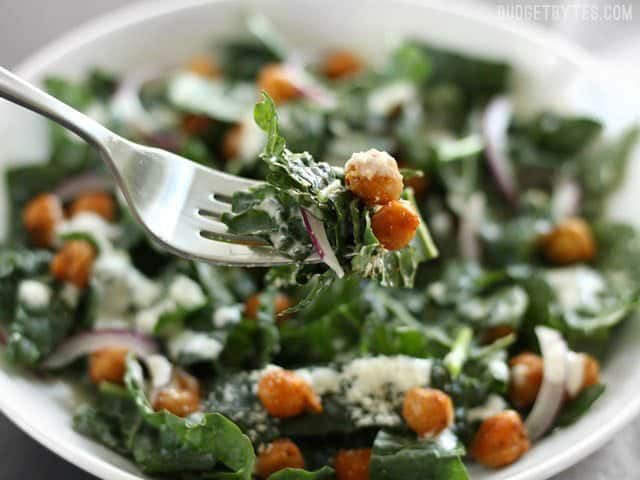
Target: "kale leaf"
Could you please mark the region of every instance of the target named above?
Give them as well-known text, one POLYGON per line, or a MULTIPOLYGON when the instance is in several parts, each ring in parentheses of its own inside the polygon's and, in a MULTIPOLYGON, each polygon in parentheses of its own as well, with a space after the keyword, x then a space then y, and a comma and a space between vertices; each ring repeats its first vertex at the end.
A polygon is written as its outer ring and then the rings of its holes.
POLYGON ((465 452, 464 447, 454 438, 448 439, 422 440, 416 439, 415 434, 402 432, 390 432, 383 430, 377 434, 373 447, 371 461, 369 469, 369 477, 373 480, 467 480, 469 477, 461 458, 465 452))

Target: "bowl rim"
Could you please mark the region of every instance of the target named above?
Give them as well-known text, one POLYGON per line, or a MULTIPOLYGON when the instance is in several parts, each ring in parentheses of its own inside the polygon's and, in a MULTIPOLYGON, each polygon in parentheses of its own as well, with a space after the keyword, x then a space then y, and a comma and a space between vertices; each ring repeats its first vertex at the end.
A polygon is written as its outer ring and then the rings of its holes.
MULTIPOLYGON (((99 38, 107 36, 124 28, 134 26, 155 18, 205 5, 221 3, 232 0, 148 0, 115 9, 86 22, 49 42, 12 68, 16 74, 30 81, 48 70, 64 56, 99 38)), ((383 0, 388 3, 412 5, 471 20, 520 38, 553 52, 556 57, 565 58, 592 77, 602 78, 606 76, 601 62, 582 47, 551 31, 538 26, 510 19, 498 18, 488 6, 467 0, 452 3, 445 0, 383 0)), ((55 433, 39 426, 37 422, 21 413, 20 408, 4 396, 0 396, 0 409, 10 421, 32 438, 70 463, 96 476, 113 480, 140 480, 139 475, 125 471, 106 460, 79 447, 58 442, 55 437, 55 433)), ((531 480, 547 478, 582 460, 607 442, 611 437, 640 413, 640 395, 624 409, 602 425, 597 433, 571 445, 548 460, 526 471, 515 474, 509 480, 531 480)))

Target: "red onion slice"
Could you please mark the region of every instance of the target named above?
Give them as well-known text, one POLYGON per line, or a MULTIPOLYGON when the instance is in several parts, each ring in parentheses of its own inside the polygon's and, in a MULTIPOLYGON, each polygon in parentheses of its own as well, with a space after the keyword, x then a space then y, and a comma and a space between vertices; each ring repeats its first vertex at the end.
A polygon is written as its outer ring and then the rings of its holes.
POLYGON ((581 190, 579 185, 573 179, 563 178, 555 185, 552 196, 551 203, 551 211, 555 220, 559 221, 576 215, 579 210, 581 198, 581 190))
POLYGON ((292 63, 288 63, 286 69, 294 84, 302 96, 308 99, 321 107, 328 109, 335 108, 337 101, 335 95, 305 71, 303 66, 292 63))
POLYGON ((82 194, 101 192, 110 192, 114 190, 114 185, 113 181, 103 176, 93 173, 89 173, 71 177, 65 180, 56 188, 55 193, 64 203, 82 194))
POLYGON ((518 204, 518 189, 516 179, 511 160, 508 156, 507 149, 507 132, 512 111, 512 105, 506 97, 500 96, 490 101, 484 112, 482 120, 482 132, 486 146, 486 159, 499 189, 509 202, 514 206, 518 204))
POLYGON ((545 434, 551 427, 562 405, 564 397, 567 373, 567 362, 568 347, 560 333, 553 329, 543 326, 539 326, 534 329, 540 345, 543 361, 543 381, 535 402, 531 411, 525 422, 530 440, 535 441, 545 434))
POLYGON ((301 213, 304 223, 306 229, 309 234, 312 243, 318 254, 325 264, 335 272, 339 279, 344 276, 344 272, 329 242, 323 223, 302 207, 301 209, 301 213))
POLYGON ((51 354, 44 360, 41 366, 47 369, 54 369, 62 367, 80 357, 105 348, 125 348, 138 355, 145 356, 158 352, 158 346, 153 338, 130 330, 112 329, 105 329, 83 332, 71 337, 65 341, 51 354))

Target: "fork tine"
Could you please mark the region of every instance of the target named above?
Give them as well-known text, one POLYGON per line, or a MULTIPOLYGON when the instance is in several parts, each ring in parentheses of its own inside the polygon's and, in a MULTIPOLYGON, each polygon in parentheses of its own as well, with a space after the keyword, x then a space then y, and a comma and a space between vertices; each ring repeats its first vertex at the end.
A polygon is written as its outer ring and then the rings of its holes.
MULTIPOLYGON (((185 229, 171 239, 171 245, 167 245, 171 250, 180 251, 189 251, 190 256, 198 260, 229 266, 238 265, 247 267, 252 266, 272 266, 290 264, 292 260, 279 254, 273 249, 269 247, 258 247, 226 242, 210 238, 205 238, 202 231, 197 228, 185 229)), ((194 221, 191 226, 195 227, 199 224, 194 221)), ((211 231, 206 229, 203 231, 211 231)))
POLYGON ((199 167, 195 176, 192 188, 193 191, 202 192, 208 192, 208 194, 213 194, 217 197, 232 197, 235 192, 248 189, 259 184, 257 181, 217 171, 198 166, 199 167))

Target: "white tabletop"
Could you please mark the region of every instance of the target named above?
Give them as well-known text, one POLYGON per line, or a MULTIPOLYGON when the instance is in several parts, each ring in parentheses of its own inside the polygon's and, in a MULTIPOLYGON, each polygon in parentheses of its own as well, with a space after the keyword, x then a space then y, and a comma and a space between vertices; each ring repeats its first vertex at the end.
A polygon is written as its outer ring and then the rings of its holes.
MULTIPOLYGON (((18 0, 0 0, 0 65, 11 67, 36 49, 67 30, 109 10, 131 3, 129 0, 18 0)), ((555 20, 538 11, 536 21, 562 32, 608 61, 622 62, 626 65, 635 65, 640 79, 640 0, 588 0, 582 2, 591 5, 614 4, 631 6, 634 16, 631 21, 606 21, 586 22, 571 14, 555 20)), ((92 478, 53 454, 35 442, 11 424, 6 417, 0 415, 0 450, 2 457, 0 470, 2 479, 39 478, 74 480, 92 478)), ((640 459, 637 446, 640 442, 640 418, 603 448, 572 468, 557 476, 554 480, 622 480, 638 478, 640 467, 640 459)), ((505 4, 534 5, 562 4, 557 0, 538 1, 534 0, 485 0, 485 4, 495 7, 498 15, 500 6, 505 4)), ((573 1, 564 3, 574 5, 581 2, 573 1)))

